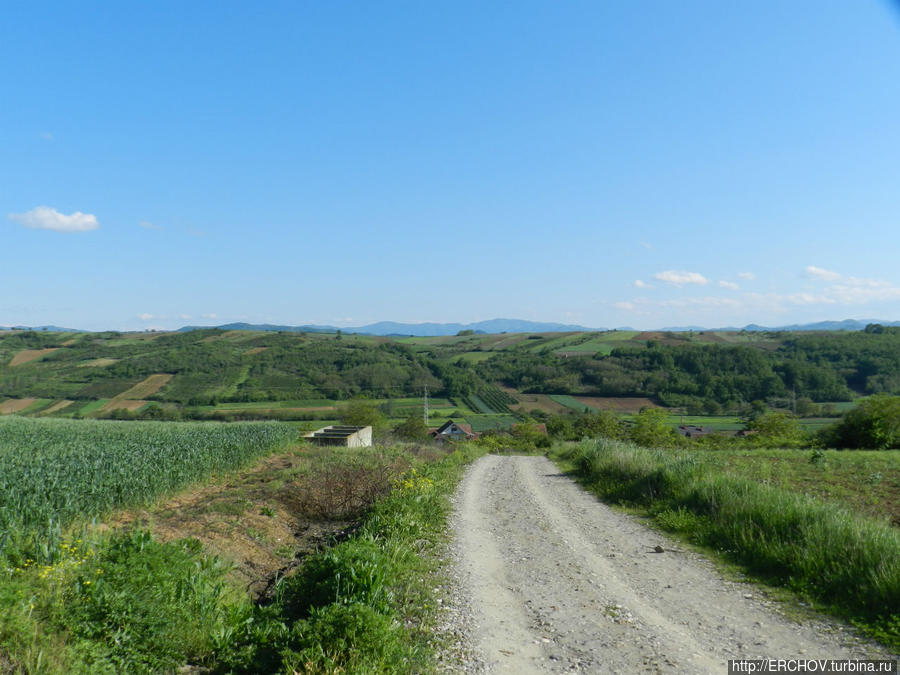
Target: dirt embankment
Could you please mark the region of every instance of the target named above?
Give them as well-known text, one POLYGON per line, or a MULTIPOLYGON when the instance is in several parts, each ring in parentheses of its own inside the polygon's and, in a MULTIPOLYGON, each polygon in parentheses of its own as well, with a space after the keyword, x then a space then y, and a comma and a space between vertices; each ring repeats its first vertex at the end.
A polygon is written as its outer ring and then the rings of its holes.
POLYGON ((447 656, 449 670, 473 672, 558 673, 725 673, 729 658, 887 658, 885 651, 858 638, 846 627, 825 619, 790 620, 754 586, 724 579, 708 561, 668 540, 631 517, 612 510, 583 491, 544 457, 486 456, 471 467, 458 492, 453 520, 452 570, 455 578, 445 630, 456 638, 460 653, 447 656))

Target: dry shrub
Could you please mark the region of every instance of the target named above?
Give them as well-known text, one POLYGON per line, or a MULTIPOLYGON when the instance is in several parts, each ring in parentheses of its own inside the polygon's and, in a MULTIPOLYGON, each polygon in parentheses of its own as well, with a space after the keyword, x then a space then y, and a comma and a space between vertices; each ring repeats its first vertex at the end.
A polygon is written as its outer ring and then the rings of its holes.
POLYGON ((327 464, 306 477, 292 497, 296 508, 307 517, 319 520, 349 520, 359 517, 380 498, 388 494, 399 476, 409 468, 409 463, 398 458, 369 457, 364 461, 336 462, 327 464))

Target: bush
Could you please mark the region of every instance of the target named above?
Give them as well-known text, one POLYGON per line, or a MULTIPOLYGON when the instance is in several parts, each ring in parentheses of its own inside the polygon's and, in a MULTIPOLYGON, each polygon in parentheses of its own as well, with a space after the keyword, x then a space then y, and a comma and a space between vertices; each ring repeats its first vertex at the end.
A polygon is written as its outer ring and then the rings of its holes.
POLYGON ((672 428, 668 424, 668 413, 665 409, 645 407, 634 417, 633 424, 629 431, 629 437, 633 442, 646 447, 676 447, 684 443, 682 437, 672 428))
POLYGON ((879 394, 862 401, 856 408, 848 412, 838 424, 824 431, 826 442, 834 447, 870 449, 900 449, 900 397, 879 394))
POLYGON ((768 447, 801 447, 807 443, 807 437, 798 420, 791 414, 779 411, 771 411, 760 414, 747 424, 747 428, 756 432, 753 438, 753 444, 768 447))
POLYGON ((402 423, 393 430, 400 439, 413 442, 426 440, 429 436, 428 429, 421 416, 412 414, 402 423))
POLYGON ((355 426, 371 426, 374 428, 380 428, 384 423, 384 418, 376 405, 360 398, 348 403, 341 412, 340 417, 343 424, 355 426))

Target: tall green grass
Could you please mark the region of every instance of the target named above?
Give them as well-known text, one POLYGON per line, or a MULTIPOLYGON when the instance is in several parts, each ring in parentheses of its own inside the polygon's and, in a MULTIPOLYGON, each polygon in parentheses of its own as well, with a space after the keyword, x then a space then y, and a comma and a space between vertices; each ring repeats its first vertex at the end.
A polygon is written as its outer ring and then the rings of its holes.
POLYGON ((563 449, 562 456, 575 464, 577 472, 606 500, 644 507, 665 528, 683 533, 698 544, 714 548, 767 581, 793 589, 862 624, 892 646, 900 646, 900 531, 886 524, 859 516, 840 506, 733 475, 722 473, 702 460, 699 454, 655 450, 599 438, 563 449))

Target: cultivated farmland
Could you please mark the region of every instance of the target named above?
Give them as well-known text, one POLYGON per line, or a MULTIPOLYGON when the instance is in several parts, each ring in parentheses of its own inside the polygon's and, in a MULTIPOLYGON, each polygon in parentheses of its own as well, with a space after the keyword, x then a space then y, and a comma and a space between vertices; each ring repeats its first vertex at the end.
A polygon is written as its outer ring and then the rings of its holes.
POLYGON ((57 348, 46 348, 48 349, 22 350, 16 354, 9 363, 10 368, 20 365, 39 359, 56 351, 57 348))
POLYGON ((11 414, 21 412, 34 404, 37 399, 33 398, 24 398, 22 399, 9 399, 0 403, 0 414, 11 414))
POLYGON ((65 528, 77 520, 98 516, 114 508, 145 503, 168 491, 178 489, 216 472, 233 469, 297 436, 291 427, 270 423, 225 424, 205 423, 169 424, 146 422, 75 421, 10 417, 0 419, 0 530, 6 534, 0 541, 0 555, 48 560, 58 554, 58 543, 65 528))

